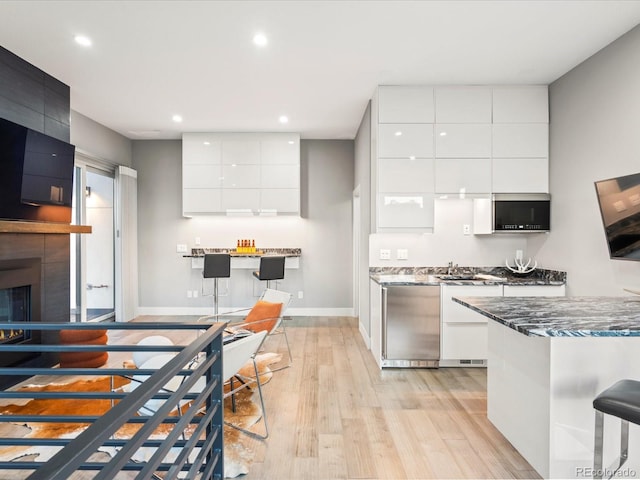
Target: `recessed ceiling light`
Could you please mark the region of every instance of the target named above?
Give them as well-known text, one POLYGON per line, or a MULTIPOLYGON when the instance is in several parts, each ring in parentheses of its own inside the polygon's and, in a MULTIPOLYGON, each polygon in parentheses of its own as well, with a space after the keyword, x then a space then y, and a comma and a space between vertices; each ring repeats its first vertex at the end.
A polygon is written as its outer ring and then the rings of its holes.
POLYGON ((288 141, 288 144, 293 145, 295 142, 292 140, 288 141))
POLYGON ((442 136, 446 136, 447 134, 447 132, 445 131, 441 131, 439 135, 442 136))
POLYGON ((202 143, 206 146, 209 146, 210 144, 210 142, 208 141, 206 141, 202 143))
POLYGON ((288 122, 289 120, 287 116, 283 115, 282 114, 279 118, 279 122, 283 124, 289 123, 288 122))
POLYGON ((183 119, 181 115, 176 115, 178 114, 174 115, 173 115, 172 119, 174 122, 179 123, 183 121, 183 119))
POLYGON ((74 38, 75 42, 83 46, 88 47, 92 45, 92 42, 90 38, 86 36, 82 35, 76 35, 74 38))
POLYGON ((396 131, 395 134, 395 136, 401 136, 402 134, 402 132, 400 131, 396 131))
POLYGON ((253 38, 253 40, 254 44, 260 47, 263 47, 267 45, 268 41, 266 36, 262 33, 256 33, 253 38))
POLYGON ((412 155, 413 156, 409 156, 410 161, 411 160, 415 160, 416 158, 416 157, 412 155))

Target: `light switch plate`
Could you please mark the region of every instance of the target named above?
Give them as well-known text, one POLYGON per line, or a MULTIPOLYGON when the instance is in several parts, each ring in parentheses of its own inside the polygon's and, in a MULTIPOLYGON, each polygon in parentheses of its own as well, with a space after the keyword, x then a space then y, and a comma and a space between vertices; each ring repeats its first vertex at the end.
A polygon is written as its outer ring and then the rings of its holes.
POLYGON ((177 253, 187 253, 187 245, 185 244, 177 244, 177 245, 176 249, 177 253))
POLYGON ((401 260, 407 260, 408 258, 408 250, 406 249, 397 249, 396 254, 396 259, 401 260))
POLYGON ((391 258, 391 250, 389 249, 380 249, 379 258, 382 260, 390 260, 391 258))

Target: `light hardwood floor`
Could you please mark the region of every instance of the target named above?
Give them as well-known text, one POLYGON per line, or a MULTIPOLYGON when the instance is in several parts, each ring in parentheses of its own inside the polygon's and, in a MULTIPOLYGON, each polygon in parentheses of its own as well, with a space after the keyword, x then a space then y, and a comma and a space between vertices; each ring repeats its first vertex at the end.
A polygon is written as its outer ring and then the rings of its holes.
MULTIPOLYGON (((355 318, 317 317, 302 317, 286 322, 294 359, 293 367, 276 373, 264 389, 271 435, 265 442, 254 441, 251 446, 255 453, 255 459, 245 479, 412 479, 447 478, 541 478, 486 418, 486 370, 482 368, 397 369, 380 371, 363 341, 355 318)), ((268 339, 267 350, 283 349, 282 336, 268 339)))
MULTIPOLYGON (((286 321, 286 327, 294 358, 293 366, 275 373, 264 389, 270 435, 266 441, 251 440, 248 445, 254 456, 249 474, 240 478, 247 480, 331 479, 540 478, 532 468, 490 423, 486 417, 486 370, 482 368, 395 369, 379 370, 358 331, 357 319, 345 317, 300 317, 286 321)), ((130 344, 149 334, 145 332, 123 332, 110 335, 110 343, 125 341, 130 344)), ((280 335, 266 339, 265 350, 285 353, 284 337, 280 335)), ((193 321, 197 317, 141 317, 135 321, 193 321)), ((170 336, 178 343, 188 342, 188 333, 174 332, 170 336)), ((110 355, 109 365, 120 366, 126 354, 110 355)))

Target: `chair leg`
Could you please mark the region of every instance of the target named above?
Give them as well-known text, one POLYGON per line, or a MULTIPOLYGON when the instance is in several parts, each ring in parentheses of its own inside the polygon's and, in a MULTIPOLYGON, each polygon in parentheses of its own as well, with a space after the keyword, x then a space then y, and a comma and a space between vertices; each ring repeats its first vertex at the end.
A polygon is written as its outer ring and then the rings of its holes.
POLYGON ((594 446, 594 454, 593 477, 595 479, 603 479, 603 472, 602 468, 603 464, 603 433, 604 414, 596 409, 595 414, 595 423, 594 446))
POLYGON ((603 465, 604 429, 604 413, 596 410, 595 421, 594 448, 594 456, 593 479, 601 479, 605 477, 609 479, 614 477, 619 469, 624 465, 628 458, 629 422, 622 419, 621 420, 620 455, 611 465, 608 469, 604 470, 603 465))
POLYGON ((264 439, 268 438, 269 434, 266 413, 263 396, 261 382, 259 376, 258 367, 254 356, 252 359, 254 368, 255 378, 256 383, 258 388, 259 397, 260 401, 261 415, 264 425, 264 434, 257 433, 226 421, 223 423, 250 436, 260 439, 264 439))

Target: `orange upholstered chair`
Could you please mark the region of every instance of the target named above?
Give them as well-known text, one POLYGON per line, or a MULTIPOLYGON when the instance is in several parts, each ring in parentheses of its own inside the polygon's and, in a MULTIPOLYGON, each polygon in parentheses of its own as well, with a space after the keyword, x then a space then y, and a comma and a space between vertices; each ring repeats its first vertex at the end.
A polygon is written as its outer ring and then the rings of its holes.
MULTIPOLYGON (((60 368, 96 368, 105 364, 108 360, 108 352, 92 351, 84 351, 80 352, 60 352, 60 368)), ((108 340, 107 331, 103 329, 98 330, 60 330, 60 345, 106 345, 108 340)))

